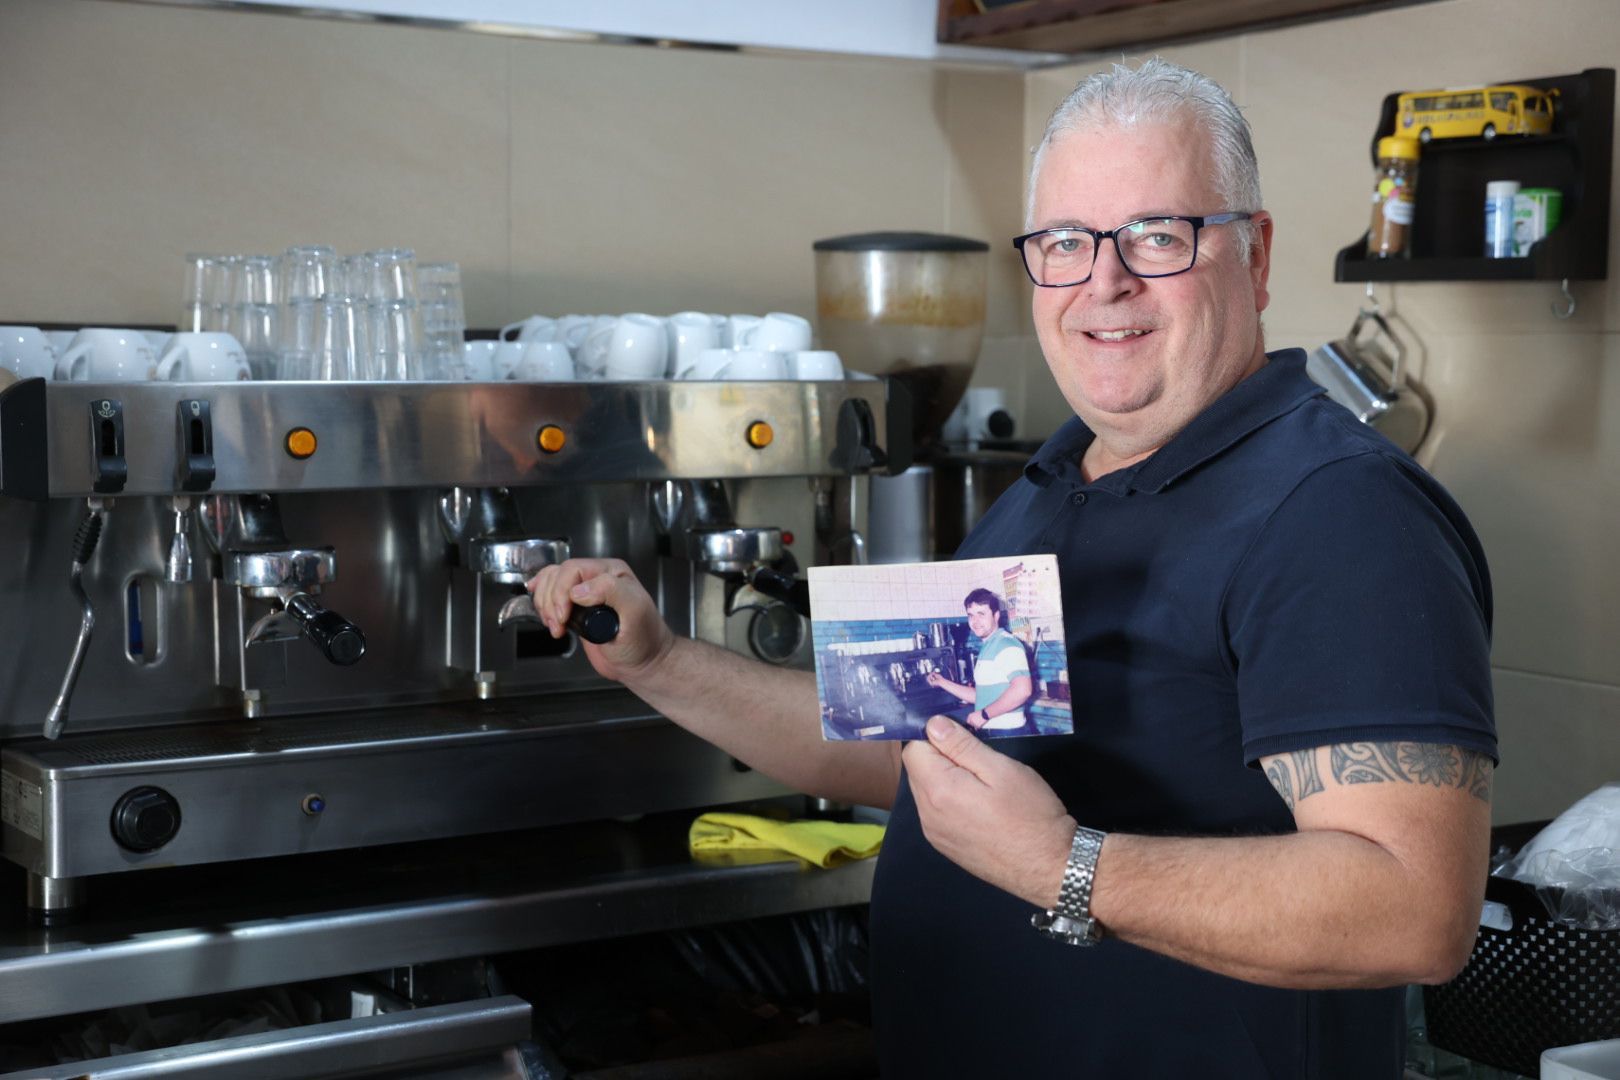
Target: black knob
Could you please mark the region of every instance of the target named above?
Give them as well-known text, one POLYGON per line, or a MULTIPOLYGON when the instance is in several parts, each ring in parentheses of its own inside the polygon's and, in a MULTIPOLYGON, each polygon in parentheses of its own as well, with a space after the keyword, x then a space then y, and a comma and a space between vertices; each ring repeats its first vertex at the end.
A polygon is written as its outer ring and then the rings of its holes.
POLYGON ((112 813, 111 826, 114 838, 121 847, 139 853, 154 851, 170 841, 178 832, 181 822, 181 814, 178 802, 167 792, 155 787, 145 786, 127 791, 116 803, 112 813))
POLYGON ((330 662, 342 666, 352 665, 362 658, 366 650, 366 641, 361 630, 337 613, 321 607, 305 593, 292 596, 286 603, 287 610, 299 623, 304 635, 321 650, 330 662))

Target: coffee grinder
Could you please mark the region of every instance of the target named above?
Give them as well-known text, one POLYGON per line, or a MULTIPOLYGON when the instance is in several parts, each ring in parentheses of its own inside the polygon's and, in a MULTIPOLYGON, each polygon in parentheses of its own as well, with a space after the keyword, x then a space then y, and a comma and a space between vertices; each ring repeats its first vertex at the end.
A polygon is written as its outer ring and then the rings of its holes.
POLYGON ((820 347, 836 351, 849 369, 894 379, 911 394, 916 464, 897 477, 873 477, 869 542, 871 562, 926 561, 951 555, 978 517, 1019 474, 1024 456, 946 442, 945 425, 968 387, 983 339, 987 292, 988 245, 980 240, 931 233, 880 232, 829 238, 814 243, 820 347))

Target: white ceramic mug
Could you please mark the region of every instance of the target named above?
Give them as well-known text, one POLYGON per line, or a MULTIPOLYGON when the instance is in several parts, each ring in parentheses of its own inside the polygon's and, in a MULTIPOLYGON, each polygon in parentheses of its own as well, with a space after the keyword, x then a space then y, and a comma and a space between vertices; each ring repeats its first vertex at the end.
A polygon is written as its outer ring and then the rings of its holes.
POLYGON ((738 381, 781 380, 789 378, 787 358, 784 353, 752 349, 735 349, 731 363, 719 377, 738 381))
POLYGON ((555 330, 554 339, 563 342, 572 350, 577 351, 593 324, 594 316, 569 314, 557 320, 555 330))
POLYGON ((751 347, 753 334, 763 320, 758 316, 746 314, 733 314, 726 319, 726 326, 719 344, 725 347, 736 349, 751 347))
POLYGON ((732 350, 728 348, 715 347, 700 350, 694 362, 679 374, 679 378, 690 380, 706 380, 722 377, 718 374, 728 367, 732 358, 732 350))
POLYGON ((500 340, 515 340, 524 342, 535 341, 550 341, 556 339, 559 321, 543 315, 534 315, 525 319, 503 326, 499 334, 500 340))
POLYGON ((751 381, 785 379, 789 377, 787 360, 784 354, 751 349, 704 349, 688 377, 695 379, 751 381))
POLYGON ((251 379, 251 371, 245 353, 240 344, 231 334, 219 332, 185 332, 174 335, 157 366, 157 379, 173 381, 207 383, 243 381, 251 379))
POLYGON ((45 334, 36 327, 0 325, 0 367, 9 370, 20 379, 33 378, 53 378, 58 354, 45 334))
POLYGON ((682 312, 670 317, 666 322, 671 353, 670 377, 679 378, 696 363, 699 353, 704 349, 718 347, 720 343, 719 327, 711 315, 700 312, 682 312))
POLYGON ((494 381, 502 381, 515 379, 517 370, 522 364, 527 344, 520 341, 499 341, 491 355, 491 374, 494 381))
POLYGON ((571 353, 563 343, 554 341, 535 341, 524 344, 523 358, 512 377, 519 381, 531 381, 550 382, 573 381, 576 376, 574 363, 571 353))
POLYGON ((809 350, 812 342, 812 328, 809 321, 798 315, 782 312, 773 312, 767 314, 753 329, 749 335, 748 347, 764 351, 791 352, 809 350))
POLYGON ((608 357, 614 338, 617 319, 611 316, 594 316, 580 343, 573 351, 577 376, 582 379, 598 379, 605 375, 608 357))
POLYGON ((621 380, 661 379, 667 372, 668 338, 662 319, 642 313, 627 313, 616 320, 610 336, 604 369, 607 378, 621 380))
POLYGON ((76 333, 70 345, 57 362, 56 379, 96 382, 149 380, 156 377, 157 358, 150 344, 139 330, 108 328, 84 328, 76 333))
POLYGON ((496 351, 501 347, 501 342, 490 340, 464 341, 462 356, 463 370, 468 381, 488 382, 497 380, 494 363, 496 351))
POLYGON ((794 352, 789 355, 789 367, 793 378, 804 381, 840 381, 844 379, 844 370, 840 358, 836 352, 827 350, 803 350, 794 352))

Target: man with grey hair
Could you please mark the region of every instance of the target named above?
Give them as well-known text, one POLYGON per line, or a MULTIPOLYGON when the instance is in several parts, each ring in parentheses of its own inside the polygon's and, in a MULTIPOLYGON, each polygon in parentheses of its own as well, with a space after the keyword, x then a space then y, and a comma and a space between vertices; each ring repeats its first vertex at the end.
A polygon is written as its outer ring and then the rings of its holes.
POLYGON ((986 744, 942 717, 905 748, 820 741, 813 679, 672 637, 623 563, 583 560, 548 569, 531 583, 538 610, 558 634, 571 603, 616 605, 625 628, 614 645, 585 647, 593 663, 674 720, 790 786, 893 810, 872 898, 874 1013, 886 1077, 1399 1077, 1403 1042, 1403 983, 1448 980, 1470 955, 1486 876, 1490 781, 1496 753, 1489 678, 1490 587, 1482 550, 1458 506, 1413 460, 1321 396, 1296 349, 1265 353, 1259 317, 1267 306, 1273 219, 1263 208, 1247 125, 1223 89, 1199 74, 1156 60, 1087 78, 1055 113, 1033 163, 1026 234, 1015 240, 1032 281, 1035 328, 1056 383, 1075 412, 962 544, 958 558, 1052 552, 1059 556, 1075 733, 986 744))

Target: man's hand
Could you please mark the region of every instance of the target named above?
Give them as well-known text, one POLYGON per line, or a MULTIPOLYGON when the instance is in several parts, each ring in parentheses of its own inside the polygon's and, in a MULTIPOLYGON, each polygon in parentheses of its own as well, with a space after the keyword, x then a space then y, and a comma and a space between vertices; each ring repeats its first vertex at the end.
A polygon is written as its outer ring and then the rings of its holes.
POLYGON ((925 680, 928 685, 932 687, 940 687, 947 682, 942 675, 936 671, 930 671, 926 676, 925 680))
POLYGON ((987 722, 988 718, 979 710, 973 710, 966 717, 964 722, 969 727, 975 730, 981 730, 987 722))
POLYGON ((631 681, 654 666, 671 651, 675 639, 651 598, 626 563, 617 559, 573 559, 543 568, 526 583, 537 612, 554 637, 561 637, 566 629, 566 621, 573 606, 609 605, 619 613, 620 634, 604 646, 581 641, 581 646, 597 673, 620 682, 631 681))
POLYGON ((1054 907, 1076 825, 1054 792, 1034 770, 999 753, 950 720, 936 715, 927 722, 928 740, 908 743, 901 756, 926 838, 942 855, 982 880, 1043 908, 1054 907))

